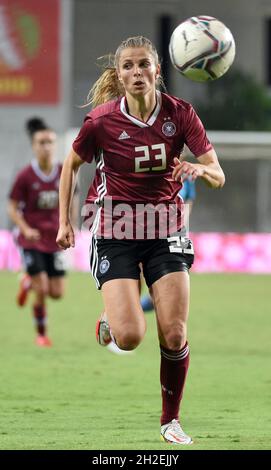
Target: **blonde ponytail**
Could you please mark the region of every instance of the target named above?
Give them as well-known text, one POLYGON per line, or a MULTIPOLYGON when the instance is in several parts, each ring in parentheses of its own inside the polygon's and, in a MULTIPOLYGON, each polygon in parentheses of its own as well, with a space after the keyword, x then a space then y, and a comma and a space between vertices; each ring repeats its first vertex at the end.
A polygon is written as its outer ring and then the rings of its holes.
POLYGON ((94 84, 90 90, 87 97, 87 102, 85 106, 90 105, 94 107, 124 95, 125 93, 124 89, 120 83, 118 77, 117 73, 116 68, 112 63, 114 60, 114 56, 108 55, 100 58, 97 60, 101 60, 105 63, 106 61, 108 65, 102 64, 103 71, 101 75, 94 84))

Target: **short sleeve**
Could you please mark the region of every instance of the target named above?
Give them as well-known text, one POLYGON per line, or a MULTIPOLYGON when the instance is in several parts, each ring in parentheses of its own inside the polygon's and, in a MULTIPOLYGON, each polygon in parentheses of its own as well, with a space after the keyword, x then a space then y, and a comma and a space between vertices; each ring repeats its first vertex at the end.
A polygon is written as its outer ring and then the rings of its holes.
POLYGON ((82 127, 81 128, 78 135, 74 141, 72 146, 74 151, 78 154, 81 159, 86 162, 91 163, 96 152, 95 124, 93 120, 90 116, 87 116, 82 127))
POLYGON ((21 202, 22 202, 26 201, 27 195, 27 182, 25 178, 22 173, 19 173, 14 182, 9 194, 9 198, 16 201, 21 202))
POLYGON ((190 106, 186 116, 186 120, 184 126, 184 132, 185 142, 188 147, 193 154, 197 157, 207 152, 213 148, 212 145, 207 137, 205 129, 200 119, 191 105, 190 106))

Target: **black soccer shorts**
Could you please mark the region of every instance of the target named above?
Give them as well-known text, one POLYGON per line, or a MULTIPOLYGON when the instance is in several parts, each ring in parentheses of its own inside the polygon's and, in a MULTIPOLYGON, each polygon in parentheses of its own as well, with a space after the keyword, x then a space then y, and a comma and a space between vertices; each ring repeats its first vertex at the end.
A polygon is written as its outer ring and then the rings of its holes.
POLYGON ((107 281, 114 279, 120 279, 124 278, 140 280, 140 269, 139 264, 142 263, 144 276, 148 287, 163 276, 169 273, 174 272, 184 271, 188 272, 194 261, 194 253, 192 241, 188 238, 183 237, 179 233, 164 239, 142 240, 123 240, 100 238, 93 236, 90 249, 90 267, 98 289, 107 281))
POLYGON ((57 277, 64 276, 66 272, 65 270, 66 264, 64 257, 64 252, 58 251, 51 253, 47 253, 32 249, 24 249, 22 254, 24 266, 27 273, 31 276, 38 274, 41 272, 46 272, 49 278, 53 277, 57 277))

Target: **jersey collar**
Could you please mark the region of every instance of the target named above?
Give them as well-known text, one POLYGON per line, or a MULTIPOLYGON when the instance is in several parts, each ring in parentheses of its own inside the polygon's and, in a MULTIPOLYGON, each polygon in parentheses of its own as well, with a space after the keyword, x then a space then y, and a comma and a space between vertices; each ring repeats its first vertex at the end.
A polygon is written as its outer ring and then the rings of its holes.
POLYGON ((56 163, 53 167, 50 173, 51 174, 45 174, 40 168, 38 163, 36 159, 31 161, 31 166, 35 174, 44 182, 50 182, 54 180, 57 175, 58 170, 58 166, 56 163))
POLYGON ((153 112, 149 118, 147 122, 142 121, 133 116, 130 115, 127 111, 125 103, 126 102, 125 95, 121 100, 120 105, 120 109, 122 113, 128 119, 135 124, 140 127, 149 127, 153 125, 156 120, 161 108, 162 99, 160 91, 156 90, 157 103, 155 108, 153 112))

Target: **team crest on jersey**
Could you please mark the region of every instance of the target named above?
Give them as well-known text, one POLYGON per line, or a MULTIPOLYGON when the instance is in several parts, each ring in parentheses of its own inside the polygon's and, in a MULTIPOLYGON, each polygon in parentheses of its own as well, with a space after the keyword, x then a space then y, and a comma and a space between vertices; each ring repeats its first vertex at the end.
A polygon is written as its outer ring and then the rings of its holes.
POLYGON ((162 127, 162 132, 168 137, 169 137, 173 136, 176 132, 176 127, 174 123, 172 122, 165 122, 162 127))
POLYGON ((106 259, 103 257, 101 260, 99 267, 99 271, 100 269, 101 274, 105 274, 108 270, 110 266, 110 262, 106 259))

